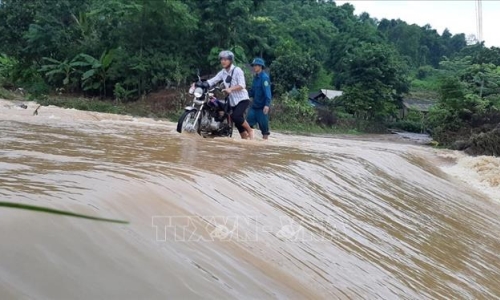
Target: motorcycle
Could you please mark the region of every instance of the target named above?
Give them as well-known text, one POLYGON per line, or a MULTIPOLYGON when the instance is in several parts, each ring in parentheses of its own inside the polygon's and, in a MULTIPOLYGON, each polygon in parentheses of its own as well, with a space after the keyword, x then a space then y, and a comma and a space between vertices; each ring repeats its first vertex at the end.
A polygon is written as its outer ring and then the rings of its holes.
POLYGON ((186 132, 193 133, 195 132, 204 137, 231 137, 233 132, 233 123, 230 115, 228 95, 223 92, 224 86, 221 82, 214 87, 209 89, 207 82, 202 81, 198 71, 198 81, 192 85, 189 91, 190 95, 194 96, 192 105, 185 107, 185 111, 178 120, 177 129, 178 133, 186 132))

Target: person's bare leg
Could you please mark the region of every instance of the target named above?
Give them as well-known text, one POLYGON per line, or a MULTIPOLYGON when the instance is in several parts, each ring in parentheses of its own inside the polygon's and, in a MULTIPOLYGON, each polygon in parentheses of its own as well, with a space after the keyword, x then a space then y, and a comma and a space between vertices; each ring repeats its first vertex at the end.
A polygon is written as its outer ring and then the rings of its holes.
POLYGON ((269 135, 263 135, 263 139, 266 140, 268 140, 269 135))
POLYGON ((242 139, 248 139, 249 136, 247 131, 242 131, 244 132, 240 132, 240 135, 242 139))
MULTIPOLYGON (((242 123, 242 127, 246 130, 247 138, 248 139, 253 139, 254 135, 253 132, 253 130, 250 126, 247 121, 244 121, 243 125, 242 123)), ((243 139, 243 135, 242 133, 242 137, 243 139)))

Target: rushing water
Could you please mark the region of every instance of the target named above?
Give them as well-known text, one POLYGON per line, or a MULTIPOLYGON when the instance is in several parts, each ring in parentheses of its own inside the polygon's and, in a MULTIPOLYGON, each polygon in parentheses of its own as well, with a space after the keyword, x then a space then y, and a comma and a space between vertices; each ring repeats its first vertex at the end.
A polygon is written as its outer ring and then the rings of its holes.
POLYGON ((94 216, 128 220, 128 225, 114 224, 0 207, 0 299, 378 299, 488 299, 500 297, 500 160, 496 158, 470 158, 454 152, 398 142, 387 136, 370 136, 354 138, 309 137, 274 134, 268 142, 233 139, 208 139, 175 133, 173 123, 42 106, 37 116, 31 115, 36 105, 30 102, 28 109, 17 108, 10 102, 0 100, 0 200, 51 207, 94 216))

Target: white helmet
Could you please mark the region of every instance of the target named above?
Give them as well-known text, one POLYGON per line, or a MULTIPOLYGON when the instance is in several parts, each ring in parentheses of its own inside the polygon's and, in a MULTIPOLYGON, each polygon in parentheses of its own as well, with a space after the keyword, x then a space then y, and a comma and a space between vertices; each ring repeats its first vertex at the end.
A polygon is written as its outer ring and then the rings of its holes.
POLYGON ((225 58, 226 59, 231 60, 229 61, 234 61, 234 56, 233 52, 232 52, 228 50, 224 50, 219 53, 219 59, 225 58))

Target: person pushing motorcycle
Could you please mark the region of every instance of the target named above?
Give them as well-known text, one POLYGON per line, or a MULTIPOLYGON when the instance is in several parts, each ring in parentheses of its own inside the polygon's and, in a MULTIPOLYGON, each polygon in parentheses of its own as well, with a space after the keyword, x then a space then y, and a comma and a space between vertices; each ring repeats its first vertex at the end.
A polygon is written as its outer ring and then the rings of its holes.
POLYGON ((206 81, 208 86, 212 86, 223 80, 225 89, 223 91, 227 93, 232 111, 231 117, 242 138, 245 139, 253 139, 253 130, 246 121, 244 115, 250 103, 248 92, 246 89, 245 77, 242 69, 233 64, 234 59, 234 55, 231 51, 225 50, 219 53, 219 58, 223 69, 214 77, 206 81))

